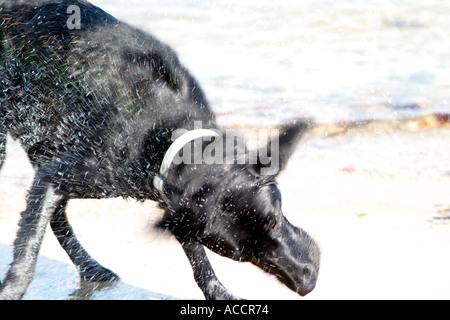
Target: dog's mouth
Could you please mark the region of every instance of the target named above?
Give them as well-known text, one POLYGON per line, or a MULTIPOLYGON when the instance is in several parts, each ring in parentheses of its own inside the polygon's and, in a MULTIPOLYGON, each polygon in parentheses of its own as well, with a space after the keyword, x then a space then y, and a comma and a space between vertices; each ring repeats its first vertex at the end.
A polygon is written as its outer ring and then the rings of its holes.
POLYGON ((260 268, 264 271, 275 276, 279 281, 285 285, 291 290, 295 292, 301 296, 304 296, 311 292, 315 287, 315 282, 311 284, 306 284, 301 281, 301 277, 295 277, 300 279, 295 281, 291 275, 287 272, 273 263, 267 261, 263 261, 258 258, 254 258, 250 261, 252 263, 260 268))

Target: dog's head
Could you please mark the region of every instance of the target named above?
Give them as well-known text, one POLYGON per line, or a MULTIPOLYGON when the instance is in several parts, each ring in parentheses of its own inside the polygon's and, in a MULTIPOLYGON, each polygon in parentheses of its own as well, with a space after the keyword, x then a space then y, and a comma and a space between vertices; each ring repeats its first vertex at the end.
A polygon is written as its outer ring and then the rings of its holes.
POLYGON ((223 190, 223 194, 218 197, 215 209, 215 214, 208 216, 201 238, 200 242, 216 253, 240 261, 249 261, 265 271, 274 275, 283 283, 292 290, 302 295, 309 293, 315 286, 319 268, 320 253, 317 245, 314 241, 305 231, 292 225, 284 216, 282 212, 280 191, 275 183, 266 181, 259 181, 255 177, 252 182, 245 179, 236 178, 234 182, 223 190))
POLYGON ((319 270, 320 258, 320 251, 316 243, 305 231, 292 225, 283 215, 281 196, 275 180, 277 173, 283 169, 299 138, 308 125, 304 122, 297 122, 276 138, 279 146, 277 154, 272 151, 271 158, 277 157, 279 171, 268 175, 261 174, 271 163, 262 164, 259 160, 256 164, 234 165, 227 164, 217 165, 189 165, 177 170, 177 187, 172 186, 168 193, 172 205, 167 209, 163 220, 159 225, 170 229, 176 237, 183 241, 197 241, 220 255, 239 261, 247 261, 274 275, 289 288, 301 295, 305 295, 314 289, 319 270))

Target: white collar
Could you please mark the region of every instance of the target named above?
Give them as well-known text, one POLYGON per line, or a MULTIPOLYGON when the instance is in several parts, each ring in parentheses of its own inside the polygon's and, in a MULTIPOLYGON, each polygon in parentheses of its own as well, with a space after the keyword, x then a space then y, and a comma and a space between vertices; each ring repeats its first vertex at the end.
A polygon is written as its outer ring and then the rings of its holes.
POLYGON ((162 161, 159 174, 154 177, 153 182, 154 187, 158 190, 161 196, 166 203, 169 203, 168 199, 164 192, 163 186, 165 178, 167 178, 169 168, 173 160, 179 151, 188 143, 198 138, 205 137, 220 137, 220 134, 213 130, 209 129, 194 129, 183 134, 174 141, 167 151, 162 161))

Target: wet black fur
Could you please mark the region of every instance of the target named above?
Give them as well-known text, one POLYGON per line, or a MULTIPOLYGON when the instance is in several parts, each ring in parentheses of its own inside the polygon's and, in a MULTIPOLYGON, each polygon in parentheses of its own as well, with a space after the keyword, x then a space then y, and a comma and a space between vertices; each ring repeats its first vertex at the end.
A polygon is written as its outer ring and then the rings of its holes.
MULTIPOLYGON (((194 121, 201 121, 203 128, 217 128, 215 118, 198 83, 182 65, 173 50, 153 37, 117 20, 100 9, 84 1, 36 1, 30 6, 18 1, 0 1, 0 167, 4 160, 7 133, 20 142, 37 172, 27 198, 27 208, 23 213, 14 247, 14 260, 0 289, 0 298, 11 299, 21 298, 33 276, 35 262, 47 223, 80 272, 83 281, 113 281, 118 279, 117 275, 98 264, 79 244, 67 219, 65 208, 69 199, 80 198, 130 197, 139 200, 156 200, 166 211, 158 226, 170 230, 180 242, 193 268, 195 279, 207 299, 230 299, 234 297, 217 279, 207 259, 203 246, 232 259, 251 262, 276 276, 291 289, 303 295, 313 290, 318 273, 320 253, 314 241, 302 230, 291 225, 281 213, 281 196, 275 182, 275 176, 261 176, 258 172, 262 165, 181 165, 172 167, 164 187, 170 203, 164 203, 152 184, 153 177, 158 173, 162 158, 170 145, 172 132, 179 128, 193 129, 194 121), (69 5, 78 5, 81 10, 81 29, 69 30, 66 25, 68 16, 66 10, 69 5)), ((306 124, 299 121, 280 136, 280 164, 282 170, 306 124)))

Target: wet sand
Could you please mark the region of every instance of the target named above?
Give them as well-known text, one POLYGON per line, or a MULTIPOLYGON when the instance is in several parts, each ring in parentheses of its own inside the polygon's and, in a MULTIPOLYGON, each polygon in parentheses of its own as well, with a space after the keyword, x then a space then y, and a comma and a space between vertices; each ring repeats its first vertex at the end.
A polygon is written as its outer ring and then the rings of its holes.
MULTIPOLYGON (((278 179, 283 198, 283 211, 290 221, 310 232, 321 246, 322 256, 320 276, 316 289, 304 298, 298 296, 252 265, 236 262, 210 254, 213 266, 219 278, 234 294, 249 299, 450 299, 450 257, 448 248, 450 243, 450 130, 446 124, 399 127, 390 126, 388 131, 379 126, 334 131, 324 126, 313 129, 299 145, 287 168, 278 179)), ((24 299, 203 299, 202 294, 195 284, 190 267, 179 245, 170 236, 157 233, 151 226, 161 215, 153 202, 138 203, 132 200, 109 199, 105 200, 71 200, 68 210, 69 218, 82 244, 102 264, 116 272, 122 279, 116 286, 94 289, 79 283, 77 272, 51 232, 47 232, 40 254, 34 279, 24 299)), ((12 258, 11 252, 20 210, 24 209, 26 191, 32 179, 33 171, 20 147, 10 140, 8 146, 9 155, 0 176, 0 276, 4 275, 12 258)))

